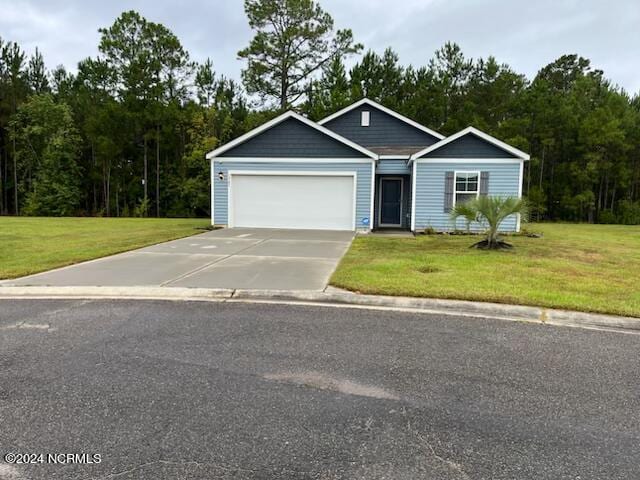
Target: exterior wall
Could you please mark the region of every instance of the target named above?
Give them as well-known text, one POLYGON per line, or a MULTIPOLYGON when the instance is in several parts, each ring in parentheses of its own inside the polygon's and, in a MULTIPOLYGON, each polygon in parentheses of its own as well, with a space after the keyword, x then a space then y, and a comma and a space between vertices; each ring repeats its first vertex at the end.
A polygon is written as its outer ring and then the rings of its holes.
POLYGON ((378 161, 376 168, 376 174, 387 174, 410 175, 411 173, 411 169, 408 165, 408 161, 401 159, 398 160, 394 159, 383 159, 378 161))
POLYGON ((419 158, 472 158, 476 159, 481 158, 517 158, 512 154, 482 139, 471 133, 469 133, 419 158))
POLYGON ((410 125, 403 121, 387 114, 370 105, 362 105, 322 125, 323 126, 356 143, 363 146, 422 146, 427 147, 439 141, 439 139, 410 125), (370 111, 370 126, 366 127, 361 126, 361 111, 370 111))
POLYGON ((343 158, 347 157, 362 158, 363 154, 339 141, 293 118, 289 118, 239 145, 223 153, 220 157, 253 157, 332 158, 343 158))
MULTIPOLYGON (((430 227, 438 231, 466 230, 466 223, 463 218, 458 219, 455 225, 451 221, 449 213, 444 212, 445 180, 445 171, 489 171, 488 195, 497 196, 519 196, 521 192, 521 170, 522 162, 492 163, 490 159, 485 163, 470 162, 440 163, 435 160, 431 162, 415 162, 415 169, 416 174, 415 183, 415 230, 423 230, 430 227)), ((519 223, 516 216, 511 216, 502 223, 500 230, 507 232, 514 232, 519 230, 519 223)), ((472 231, 479 231, 484 230, 483 225, 474 222, 471 226, 472 231)))
POLYGON ((229 178, 228 171, 272 171, 331 172, 356 172, 357 177, 356 200, 356 230, 369 230, 372 221, 371 216, 372 194, 372 169, 373 161, 360 163, 339 162, 325 163, 309 160, 302 160, 293 162, 269 162, 225 161, 221 162, 217 157, 212 160, 213 204, 213 223, 217 225, 228 225, 228 194, 229 178), (223 172, 224 179, 220 181, 218 173, 223 172), (367 223, 364 219, 369 219, 367 223))

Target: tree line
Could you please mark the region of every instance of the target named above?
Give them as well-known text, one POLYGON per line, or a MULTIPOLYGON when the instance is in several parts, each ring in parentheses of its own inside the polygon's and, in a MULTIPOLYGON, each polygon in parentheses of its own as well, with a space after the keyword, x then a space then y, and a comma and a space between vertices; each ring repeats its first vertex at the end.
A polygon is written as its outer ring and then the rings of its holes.
POLYGON ((29 58, 17 43, 0 39, 0 214, 8 215, 206 216, 210 213, 209 191, 210 173, 205 153, 292 107, 316 121, 366 96, 448 136, 470 124, 532 154, 525 168, 524 190, 536 219, 640 224, 640 100, 615 85, 587 59, 571 53, 543 66, 532 80, 492 57, 469 59, 454 42, 445 44, 422 66, 403 65, 391 47, 380 53, 368 50, 347 69, 348 58, 364 51, 348 29, 336 30, 331 16, 312 0, 245 0, 245 10, 255 38, 237 56, 245 61, 241 84, 215 72, 213 61, 194 62, 173 31, 132 11, 124 12, 109 26, 101 29, 97 57, 81 60, 72 74, 62 65, 49 72, 38 49, 29 58))

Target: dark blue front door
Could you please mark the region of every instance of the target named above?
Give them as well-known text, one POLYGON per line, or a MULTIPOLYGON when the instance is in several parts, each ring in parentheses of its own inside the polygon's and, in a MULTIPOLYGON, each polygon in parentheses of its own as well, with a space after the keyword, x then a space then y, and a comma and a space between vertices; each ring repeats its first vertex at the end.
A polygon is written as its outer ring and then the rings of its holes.
POLYGON ((402 178, 386 178, 382 177, 380 181, 380 226, 401 226, 402 182, 402 178))

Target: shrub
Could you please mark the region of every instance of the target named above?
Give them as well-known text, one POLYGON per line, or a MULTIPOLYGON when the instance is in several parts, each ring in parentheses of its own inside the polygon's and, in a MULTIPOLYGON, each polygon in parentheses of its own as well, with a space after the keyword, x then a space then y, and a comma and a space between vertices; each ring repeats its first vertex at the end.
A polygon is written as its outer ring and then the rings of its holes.
POLYGON ((618 221, 623 224, 630 225, 640 225, 640 201, 633 202, 628 200, 624 200, 619 203, 619 208, 618 221))

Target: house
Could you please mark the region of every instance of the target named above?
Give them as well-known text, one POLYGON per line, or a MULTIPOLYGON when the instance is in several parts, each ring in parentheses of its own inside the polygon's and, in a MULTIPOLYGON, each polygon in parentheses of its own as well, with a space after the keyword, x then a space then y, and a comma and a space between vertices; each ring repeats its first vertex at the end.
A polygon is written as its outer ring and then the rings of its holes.
MULTIPOLYGON (((430 228, 441 232, 465 228, 464 221, 453 224, 449 212, 456 203, 481 195, 522 196, 523 162, 529 160, 529 155, 472 127, 446 137, 369 99, 363 99, 315 123, 291 110, 207 154, 211 164, 212 223, 221 226, 348 230, 368 231, 372 229, 395 228, 420 231, 430 228)), ((520 219, 515 215, 502 223, 502 231, 520 230, 520 219)), ((481 225, 471 225, 476 231, 481 225)))

